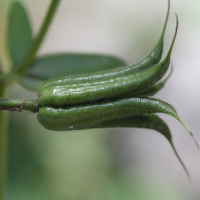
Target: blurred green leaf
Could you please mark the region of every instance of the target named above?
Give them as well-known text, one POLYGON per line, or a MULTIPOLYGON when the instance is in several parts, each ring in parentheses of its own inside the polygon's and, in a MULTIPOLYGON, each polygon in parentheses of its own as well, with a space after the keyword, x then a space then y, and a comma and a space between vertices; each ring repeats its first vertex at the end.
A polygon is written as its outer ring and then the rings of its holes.
MULTIPOLYGON (((20 113, 21 114, 12 112, 10 115, 9 128, 9 142, 8 149, 9 153, 8 162, 8 179, 7 196, 6 200, 30 200, 41 199, 37 196, 41 194, 42 187, 44 183, 45 179, 45 171, 40 160, 41 151, 40 153, 36 153, 35 149, 33 144, 34 138, 33 136, 35 132, 33 131, 35 126, 34 120, 35 116, 31 113, 26 112, 20 113)), ((36 144, 39 146, 42 144, 40 142, 36 144)))
POLYGON ((11 7, 9 16, 8 25, 8 46, 10 54, 12 61, 15 66, 21 63, 27 54, 31 47, 33 43, 33 40, 31 27, 25 8, 18 2, 14 2, 11 7))
POLYGON ((125 62, 120 59, 116 57, 106 55, 84 54, 59 54, 55 55, 50 55, 39 58, 35 60, 35 61, 29 69, 28 74, 28 76, 41 79, 42 80, 46 80, 50 78, 55 78, 61 76, 73 75, 77 74, 86 73, 97 71, 101 71, 118 67, 125 65, 125 62))
POLYGON ((33 79, 28 77, 20 76, 17 77, 17 82, 23 87, 26 89, 33 91, 38 91, 39 85, 39 84, 38 80, 33 79))
POLYGON ((0 80, 2 80, 6 78, 12 78, 10 77, 16 78, 17 74, 13 73, 9 73, 5 74, 0 74, 0 80))
MULTIPOLYGON (((134 165, 134 168, 127 167, 122 169, 119 173, 107 180, 104 184, 101 189, 97 190, 95 194, 96 196, 88 199, 91 200, 170 200, 185 200, 189 198, 185 195, 184 189, 180 190, 177 190, 176 185, 178 183, 173 183, 173 179, 170 180, 166 174, 161 176, 159 173, 154 171, 148 166, 145 172, 143 168, 136 168, 134 165)), ((192 197, 188 199, 193 199, 192 197)))

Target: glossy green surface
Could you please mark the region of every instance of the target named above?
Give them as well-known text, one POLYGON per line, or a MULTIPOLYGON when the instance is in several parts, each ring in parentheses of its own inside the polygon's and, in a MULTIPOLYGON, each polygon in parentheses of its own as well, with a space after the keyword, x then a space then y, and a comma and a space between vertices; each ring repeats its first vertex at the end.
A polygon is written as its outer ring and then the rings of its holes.
POLYGON ((106 72, 100 72, 90 73, 87 75, 75 76, 60 78, 55 79, 47 81, 42 84, 40 88, 40 91, 47 87, 51 86, 62 85, 70 84, 87 82, 92 81, 102 80, 110 78, 114 78, 116 77, 129 75, 139 71, 147 69, 151 67, 159 62, 162 56, 163 50, 163 45, 164 35, 168 19, 170 6, 170 1, 168 1, 168 8, 164 26, 160 37, 157 44, 156 45, 149 55, 141 61, 139 63, 124 67, 117 69, 110 70, 106 72))
POLYGON ((127 93, 133 93, 133 91, 141 91, 149 88, 154 86, 156 82, 160 80, 164 75, 168 69, 170 62, 170 58, 172 50, 175 40, 177 32, 178 24, 178 19, 176 29, 172 43, 167 55, 163 61, 159 64, 143 70, 136 72, 132 73, 129 67, 122 70, 116 70, 112 73, 117 75, 113 77, 110 77, 110 72, 105 72, 103 75, 104 79, 98 79, 93 78, 88 80, 89 75, 84 76, 80 76, 77 78, 74 78, 74 82, 70 84, 64 84, 62 80, 52 80, 50 85, 47 86, 46 83, 42 84, 39 90, 38 97, 39 95, 39 104, 42 106, 53 106, 57 107, 68 106, 72 105, 79 104, 91 103, 106 100, 104 99, 109 99, 127 96, 127 93), (125 71, 129 71, 128 75, 123 73, 125 71), (75 82, 78 78, 78 83, 75 82))
POLYGON ((136 115, 140 115, 154 113, 165 113, 170 115, 180 120, 176 112, 173 107, 166 103, 162 101, 156 99, 144 98, 138 98, 127 98, 114 101, 98 103, 98 104, 76 106, 76 107, 65 108, 45 107, 41 107, 39 110, 38 119, 41 124, 46 128, 53 130, 66 130, 75 126, 80 126, 98 123, 104 121, 136 115))
POLYGON ((93 124, 78 126, 69 127, 68 131, 69 130, 81 130, 85 129, 104 128, 121 128, 119 127, 126 128, 141 128, 152 129, 160 133, 170 141, 172 137, 169 129, 165 122, 159 117, 157 115, 153 114, 149 114, 145 115, 140 115, 130 116, 122 118, 115 119, 113 120, 109 120, 93 124))
POLYGON ((60 131, 73 130, 78 130, 96 128, 134 127, 150 128, 158 131, 166 137, 189 178, 191 178, 186 168, 177 153, 172 142, 170 131, 165 123, 158 117, 151 113, 164 113, 174 117, 184 126, 191 136, 193 136, 191 132, 177 114, 174 108, 170 105, 160 100, 148 98, 148 96, 153 95, 163 87, 168 77, 163 82, 156 84, 159 80, 161 80, 169 68, 171 52, 175 41, 178 27, 178 18, 177 20, 176 29, 172 43, 167 55, 161 63, 159 63, 163 50, 163 39, 169 12, 169 5, 166 19, 162 34, 157 44, 151 53, 143 60, 137 64, 126 67, 111 70, 103 72, 99 72, 83 75, 54 79, 46 82, 42 84, 38 92, 39 100, 39 113, 37 117, 41 125, 50 130, 60 131))
MULTIPOLYGON (((74 104, 80 104, 99 101, 104 99, 116 97, 121 96, 126 93, 134 91, 143 90, 153 86, 154 84, 162 78, 168 69, 170 61, 171 48, 170 50, 163 62, 162 62, 156 66, 128 75, 124 76, 118 76, 118 77, 101 80, 85 82, 76 84, 64 85, 60 85, 50 86, 39 90, 39 104, 42 106, 55 106, 59 107, 64 106, 68 106, 74 104)), ((54 82, 57 83, 57 81, 54 82)))
MULTIPOLYGON (((163 85, 155 85, 164 75, 168 69, 170 61, 171 52, 175 41, 178 25, 178 19, 176 29, 172 43, 167 55, 163 61, 159 64, 140 71, 121 76, 118 69, 114 72, 119 74, 115 77, 110 78, 110 77, 100 80, 98 79, 70 84, 65 84, 61 81, 55 80, 55 85, 50 86, 40 87, 39 94, 39 104, 40 106, 38 118, 41 124, 45 126, 49 124, 50 129, 55 130, 65 130, 72 126, 84 125, 98 123, 107 120, 121 118, 129 116, 160 112, 172 115, 182 123, 175 111, 171 106, 159 100, 137 97, 140 92, 145 96, 145 92, 150 93, 154 90, 158 90, 163 85), (135 91, 136 97, 129 98, 129 94, 132 95, 135 91)), ((107 72, 103 75, 106 76, 107 72)))

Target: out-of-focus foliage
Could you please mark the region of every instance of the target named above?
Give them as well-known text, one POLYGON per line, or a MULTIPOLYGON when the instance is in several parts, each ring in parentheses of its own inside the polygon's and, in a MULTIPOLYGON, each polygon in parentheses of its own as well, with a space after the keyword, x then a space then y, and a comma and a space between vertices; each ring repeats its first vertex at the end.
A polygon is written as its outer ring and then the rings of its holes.
POLYGON ((65 75, 71 75, 88 73, 98 71, 102 71, 107 69, 111 69, 123 66, 125 65, 125 62, 120 59, 116 57, 106 55, 84 54, 72 54, 68 53, 70 54, 61 54, 49 55, 36 59, 34 63, 30 66, 30 68, 28 72, 28 76, 41 79, 42 80, 46 80, 61 77, 65 75))
POLYGON ((33 44, 33 39, 31 27, 28 16, 25 9, 24 8, 20 3, 16 2, 14 2, 11 6, 8 17, 9 17, 8 22, 8 37, 7 35, 8 42, 8 46, 11 59, 13 63, 13 66, 17 67, 23 60, 27 55, 31 48, 33 44))

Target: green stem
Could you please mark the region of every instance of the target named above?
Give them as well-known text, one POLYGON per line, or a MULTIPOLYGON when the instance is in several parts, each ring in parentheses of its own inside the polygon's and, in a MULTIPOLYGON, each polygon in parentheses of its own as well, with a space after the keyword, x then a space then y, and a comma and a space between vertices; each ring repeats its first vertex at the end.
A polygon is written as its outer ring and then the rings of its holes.
POLYGON ((52 0, 45 18, 38 35, 36 38, 32 48, 27 56, 21 66, 19 66, 18 71, 20 73, 24 73, 26 70, 34 60, 36 54, 45 36, 51 22, 55 13, 57 7, 60 1, 61 0, 52 0))
MULTIPOLYGON (((7 158, 8 124, 8 112, 4 111, 5 110, 19 111, 24 110, 28 110, 34 112, 38 112, 39 106, 37 102, 39 101, 35 100, 36 99, 24 101, 26 100, 16 100, 0 99, 0 200, 1 200, 5 199, 6 181, 7 158)), ((17 68, 17 72, 22 74, 26 72, 27 69, 34 60, 36 54, 45 36, 54 15, 57 7, 60 1, 61 0, 52 0, 47 13, 38 35, 36 38, 31 50, 30 51, 26 57, 21 65, 17 68)), ((1 74, 0 87, 0 98, 5 98, 6 96, 6 86, 11 82, 12 82, 14 77, 8 77, 12 79, 6 83, 7 82, 2 79, 6 78, 5 75, 1 74)))
POLYGON ((38 100, 34 99, 26 100, 7 99, 4 99, 0 98, 0 111, 6 110, 13 111, 19 111, 26 110, 36 113, 34 112, 38 112, 39 108, 38 100))
MULTIPOLYGON (((4 112, 6 111, 1 111, 0 114, 0 200, 6 199, 5 198, 5 194, 6 186, 7 180, 6 182, 7 174, 7 153, 8 129, 8 113, 4 112)), ((6 92, 4 84, 4 82, 0 82, 0 97, 4 97, 6 96, 6 92)))

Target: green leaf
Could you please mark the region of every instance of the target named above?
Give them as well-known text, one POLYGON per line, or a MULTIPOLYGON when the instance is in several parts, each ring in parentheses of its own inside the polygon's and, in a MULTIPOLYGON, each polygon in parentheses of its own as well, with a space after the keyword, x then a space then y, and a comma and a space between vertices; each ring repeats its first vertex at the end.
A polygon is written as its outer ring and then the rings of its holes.
POLYGON ((28 77, 20 76, 17 77, 17 82, 24 88, 28 90, 34 91, 38 91, 38 90, 40 83, 38 82, 39 81, 28 77))
POLYGON ((14 65, 15 66, 20 64, 23 60, 29 51, 33 43, 33 40, 31 27, 25 8, 18 2, 14 2, 11 7, 9 16, 8 25, 8 46, 11 59, 14 65))
POLYGON ((102 71, 107 69, 111 69, 119 67, 125 65, 125 62, 118 58, 111 56, 106 55, 84 54, 59 54, 55 55, 50 55, 46 56, 36 59, 36 60, 29 69, 28 74, 28 76, 36 78, 43 80, 45 80, 62 76, 72 75, 84 73, 88 73, 96 71, 102 71))
POLYGON ((0 81, 7 78, 16 78, 18 75, 15 73, 7 73, 5 74, 0 74, 0 81))

